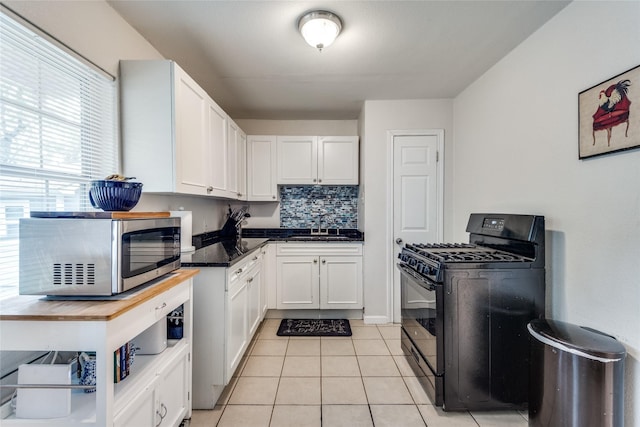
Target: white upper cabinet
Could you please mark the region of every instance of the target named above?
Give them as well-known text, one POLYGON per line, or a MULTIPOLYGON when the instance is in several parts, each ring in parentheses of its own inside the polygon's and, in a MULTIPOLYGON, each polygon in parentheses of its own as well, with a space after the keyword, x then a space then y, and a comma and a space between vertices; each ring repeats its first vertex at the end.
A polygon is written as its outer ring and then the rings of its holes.
MULTIPOLYGON (((177 66, 174 66, 175 114, 175 129, 176 187, 177 192, 192 194, 206 194, 206 190, 210 181, 209 176, 209 168, 207 164, 207 156, 201 153, 209 153, 208 132, 207 124, 208 96, 192 79, 177 66)), ((152 150, 147 156, 154 158, 152 150)))
POLYGON ((359 141, 357 136, 325 136, 323 137, 318 137, 318 179, 320 184, 329 185, 357 185, 359 176, 359 141))
POLYGON ((277 136, 277 184, 307 184, 311 185, 317 183, 317 137, 313 136, 277 136))
POLYGON ((246 133, 239 128, 238 138, 239 146, 237 167, 238 185, 238 200, 247 200, 247 137, 246 133))
POLYGON ((244 133, 192 78, 187 75, 175 62, 166 60, 120 60, 121 114, 123 149, 123 170, 125 175, 134 176, 145 185, 142 191, 156 193, 174 193, 240 199, 246 192, 244 188, 244 133))
POLYGON ((229 197, 237 197, 239 192, 238 169, 238 165, 240 154, 240 145, 239 128, 233 121, 229 120, 227 123, 227 138, 228 142, 227 161, 228 168, 227 171, 227 190, 229 193, 229 197))
POLYGON ((277 179, 277 184, 317 185, 357 185, 359 172, 359 149, 357 136, 347 136, 343 137, 333 136, 277 136, 277 143, 278 170, 277 179))
POLYGON ((208 122, 210 149, 210 153, 205 157, 209 159, 210 176, 211 176, 210 184, 211 188, 209 194, 214 196, 223 197, 227 197, 228 166, 227 163, 228 141, 227 136, 227 125, 228 119, 226 114, 216 103, 212 102, 208 105, 208 122))
POLYGON ((227 197, 240 200, 247 200, 246 195, 246 135, 233 120, 227 119, 227 168, 227 197))
POLYGON ((265 136, 251 135, 247 137, 247 189, 248 193, 247 200, 252 201, 275 201, 278 199, 277 188, 277 175, 276 136, 265 136))

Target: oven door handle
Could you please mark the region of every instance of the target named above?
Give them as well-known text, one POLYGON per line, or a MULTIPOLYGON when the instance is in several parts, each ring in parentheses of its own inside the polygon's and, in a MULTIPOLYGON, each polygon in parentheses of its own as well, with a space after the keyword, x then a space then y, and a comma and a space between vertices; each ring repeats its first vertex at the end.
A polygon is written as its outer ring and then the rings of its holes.
POLYGON ((401 272, 401 274, 405 274, 409 276, 421 286, 426 289, 433 291, 436 289, 436 283, 427 278, 420 275, 413 270, 409 267, 401 263, 396 263, 397 266, 401 272))

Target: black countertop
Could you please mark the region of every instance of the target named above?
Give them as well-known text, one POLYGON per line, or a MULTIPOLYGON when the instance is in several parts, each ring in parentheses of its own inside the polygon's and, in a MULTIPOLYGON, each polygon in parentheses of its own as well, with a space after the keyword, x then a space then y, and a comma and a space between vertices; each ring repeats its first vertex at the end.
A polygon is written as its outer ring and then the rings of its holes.
POLYGON ((319 241, 335 241, 358 242, 364 241, 364 234, 356 229, 327 229, 325 234, 318 235, 313 233, 311 229, 272 228, 271 228, 248 228, 242 230, 242 236, 255 238, 259 237, 268 238, 273 241, 304 241, 308 242, 319 241))
POLYGON ((265 244, 270 239, 264 238, 222 238, 217 241, 199 248, 192 252, 181 254, 181 265, 185 267, 229 267, 242 259, 251 252, 265 244))
POLYGON ((350 229, 329 229, 328 234, 318 235, 312 235, 310 229, 297 229, 275 228, 271 229, 256 228, 242 230, 242 237, 222 237, 218 231, 193 236, 193 244, 197 250, 181 255, 181 264, 185 267, 228 267, 236 263, 253 251, 269 241, 306 242, 356 243, 364 241, 364 234, 358 230, 350 229))

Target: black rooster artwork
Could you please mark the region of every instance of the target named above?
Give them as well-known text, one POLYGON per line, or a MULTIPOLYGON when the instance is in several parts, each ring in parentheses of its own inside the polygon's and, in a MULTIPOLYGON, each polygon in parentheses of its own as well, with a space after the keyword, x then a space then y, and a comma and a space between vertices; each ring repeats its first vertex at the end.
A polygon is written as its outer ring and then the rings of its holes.
POLYGON ((628 79, 618 81, 617 83, 610 86, 605 90, 600 91, 598 97, 598 107, 596 111, 593 115, 593 146, 596 142, 595 137, 595 132, 601 130, 606 130, 607 134, 607 146, 610 146, 611 136, 611 129, 615 126, 626 123, 625 137, 628 137, 629 121, 629 115, 631 102, 627 95, 632 82, 628 79))

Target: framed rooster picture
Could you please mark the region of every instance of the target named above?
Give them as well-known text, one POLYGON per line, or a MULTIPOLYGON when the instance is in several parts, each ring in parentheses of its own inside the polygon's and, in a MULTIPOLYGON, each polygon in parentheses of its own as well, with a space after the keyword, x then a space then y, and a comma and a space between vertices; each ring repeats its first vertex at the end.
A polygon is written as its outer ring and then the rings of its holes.
POLYGON ((579 158, 583 159, 591 157, 640 147, 640 65, 579 93, 578 102, 579 106, 579 158))

